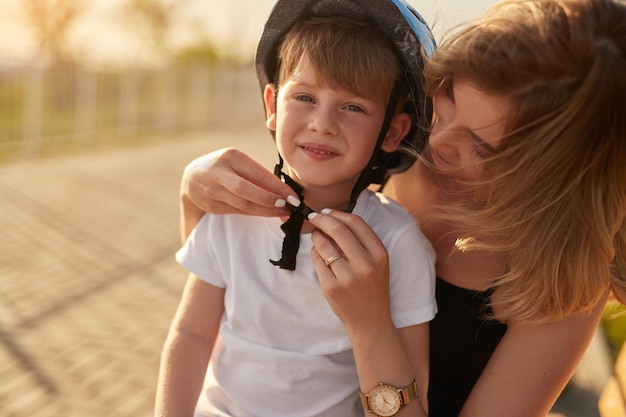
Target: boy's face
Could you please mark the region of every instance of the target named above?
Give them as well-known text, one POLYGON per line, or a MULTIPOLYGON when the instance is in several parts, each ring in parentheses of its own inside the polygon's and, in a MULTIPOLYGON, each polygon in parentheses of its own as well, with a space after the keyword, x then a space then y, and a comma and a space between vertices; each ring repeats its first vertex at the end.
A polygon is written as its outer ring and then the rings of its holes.
MULTIPOLYGON (((384 119, 388 98, 376 97, 364 97, 320 83, 315 73, 305 56, 290 77, 284 80, 279 90, 276 104, 274 108, 274 85, 266 86, 265 96, 268 128, 276 131, 276 141, 278 149, 288 168, 288 174, 307 189, 332 187, 348 196, 352 188, 371 157, 384 119)), ((382 146, 383 151, 393 152, 410 127, 410 118, 405 112, 397 115, 382 146)))

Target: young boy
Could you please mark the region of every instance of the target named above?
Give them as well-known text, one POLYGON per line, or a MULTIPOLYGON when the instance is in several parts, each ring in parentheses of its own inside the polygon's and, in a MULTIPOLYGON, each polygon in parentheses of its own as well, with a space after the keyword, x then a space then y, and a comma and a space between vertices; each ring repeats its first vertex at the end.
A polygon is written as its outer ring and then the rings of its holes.
MULTIPOLYGON (((387 170, 401 170, 410 165, 411 158, 396 151, 407 144, 421 147, 417 123, 428 123, 429 113, 418 102, 423 98, 419 76, 411 77, 410 60, 419 59, 422 38, 408 22, 404 3, 397 0, 367 0, 342 8, 325 6, 325 1, 282 0, 277 3, 266 26, 257 51, 257 68, 263 91, 267 127, 273 132, 281 162, 276 171, 298 190, 304 204, 294 207, 292 217, 281 226, 281 219, 238 215, 205 215, 177 255, 177 260, 191 272, 164 349, 157 395, 156 416, 198 416, 361 416, 365 409, 379 415, 392 415, 418 395, 425 400, 428 375, 428 323, 437 311, 434 299, 434 250, 416 226, 414 219, 397 204, 366 189, 376 172, 382 181, 387 170), (324 209, 351 210, 369 223, 389 251, 392 316, 407 343, 416 381, 408 387, 394 387, 407 393, 395 409, 373 396, 359 398, 359 386, 352 348, 342 326, 322 295, 311 257, 311 225, 304 219, 307 213, 324 209)), ((328 268, 336 268, 343 256, 339 253, 325 260, 328 268)))

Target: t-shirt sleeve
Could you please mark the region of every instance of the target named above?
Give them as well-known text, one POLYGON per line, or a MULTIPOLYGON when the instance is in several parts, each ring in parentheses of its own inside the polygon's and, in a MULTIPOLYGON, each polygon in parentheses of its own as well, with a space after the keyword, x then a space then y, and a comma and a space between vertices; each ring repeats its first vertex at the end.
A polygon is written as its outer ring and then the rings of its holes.
POLYGON ((414 221, 399 229, 393 246, 389 248, 391 310, 392 318, 396 327, 400 328, 427 322, 433 319, 437 311, 435 296, 435 265, 436 255, 433 247, 414 221))
POLYGON ((225 287, 217 258, 211 244, 212 223, 210 214, 205 214, 198 223, 189 236, 184 244, 176 253, 176 261, 190 272, 197 276, 202 280, 210 284, 221 288, 225 287))

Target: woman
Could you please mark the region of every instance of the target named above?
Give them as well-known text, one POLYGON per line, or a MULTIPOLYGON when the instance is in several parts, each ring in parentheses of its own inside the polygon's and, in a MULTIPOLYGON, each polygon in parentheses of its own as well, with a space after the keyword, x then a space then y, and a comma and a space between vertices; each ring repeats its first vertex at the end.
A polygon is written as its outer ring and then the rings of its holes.
MULTIPOLYGON (((623 104, 626 94, 626 4, 608 0, 506 0, 490 8, 481 20, 468 25, 442 44, 425 69, 426 86, 433 98, 435 117, 427 148, 422 158, 407 171, 392 177, 383 192, 408 208, 437 251, 437 315, 431 324, 431 373, 429 395, 429 416, 545 416, 573 373, 591 339, 610 291, 624 303, 626 297, 626 113, 623 104)), ((351 214, 334 211, 316 216, 310 221, 323 232, 313 233, 313 258, 327 300, 343 323, 356 352, 368 358, 373 370, 377 361, 390 361, 390 339, 377 336, 393 334, 389 318, 386 257, 367 226, 351 214), (323 261, 339 251, 344 255, 328 269, 323 261)), ((265 216, 286 215, 280 206, 294 192, 240 152, 230 149, 211 154, 203 169, 188 169, 182 181, 183 231, 188 233, 204 210, 212 212, 240 212, 265 216)))

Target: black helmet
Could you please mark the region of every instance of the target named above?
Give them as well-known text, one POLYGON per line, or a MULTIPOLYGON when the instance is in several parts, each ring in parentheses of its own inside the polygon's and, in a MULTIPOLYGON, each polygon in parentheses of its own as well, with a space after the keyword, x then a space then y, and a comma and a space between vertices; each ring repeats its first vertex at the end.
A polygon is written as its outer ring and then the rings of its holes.
MULTIPOLYGON (((357 20, 370 20, 394 43, 402 69, 411 92, 405 111, 412 117, 412 128, 402 143, 410 148, 421 152, 427 142, 428 132, 427 128, 430 124, 432 116, 432 105, 423 88, 423 75, 424 63, 422 52, 430 58, 436 47, 433 36, 427 24, 418 12, 404 0, 278 0, 275 5, 267 21, 257 47, 255 64, 261 92, 268 83, 275 83, 278 59, 277 55, 279 46, 283 37, 297 21, 308 17, 339 16, 357 20)), ((415 157, 397 151, 386 163, 386 169, 390 172, 402 172, 413 164, 415 157)))

